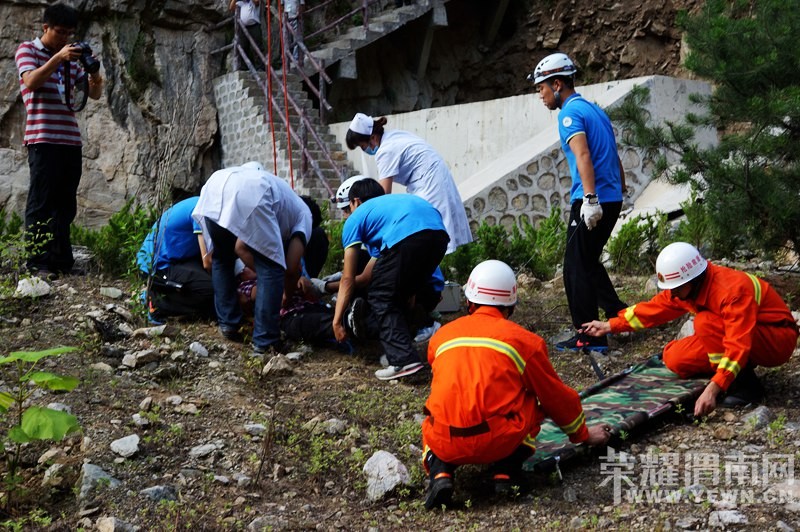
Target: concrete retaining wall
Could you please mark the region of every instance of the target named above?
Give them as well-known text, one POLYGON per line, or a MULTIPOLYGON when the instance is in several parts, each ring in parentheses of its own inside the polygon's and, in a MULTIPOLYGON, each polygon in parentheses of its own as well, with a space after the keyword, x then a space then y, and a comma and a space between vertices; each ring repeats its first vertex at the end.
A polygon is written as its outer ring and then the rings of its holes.
MULTIPOLYGON (((526 95, 490 101, 439 108, 388 116, 387 129, 405 129, 421 136, 434 146, 448 163, 458 186, 473 228, 484 220, 491 224, 500 223, 508 227, 525 219, 533 223, 549 214, 554 206, 565 209, 569 204, 570 173, 560 145, 557 129, 557 113, 547 110, 535 94, 526 95)), ((710 86, 703 82, 656 76, 651 76, 581 87, 577 90, 586 98, 605 108, 610 108, 622 101, 636 84, 650 88, 650 101, 646 109, 655 121, 679 121, 688 113, 701 111, 689 101, 689 94, 710 94, 710 86)), ((633 198, 637 197, 650 181, 651 173, 648 162, 638 150, 620 144, 620 154, 633 198)), ((360 173, 378 178, 373 159, 357 149, 348 152, 348 157, 360 173)), ((716 143, 716 135, 711 129, 698 132, 698 143, 706 145, 716 143)), ((331 130, 343 144, 349 121, 331 125, 331 130)), ((616 129, 618 143, 623 133, 616 129)))

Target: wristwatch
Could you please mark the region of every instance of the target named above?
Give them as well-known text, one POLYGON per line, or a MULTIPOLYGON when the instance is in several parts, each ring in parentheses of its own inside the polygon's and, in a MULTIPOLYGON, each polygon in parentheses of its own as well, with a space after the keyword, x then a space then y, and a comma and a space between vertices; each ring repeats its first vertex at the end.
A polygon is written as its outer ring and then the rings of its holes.
POLYGON ((598 199, 597 194, 593 193, 587 193, 589 194, 585 194, 584 198, 590 205, 594 205, 599 203, 598 199))

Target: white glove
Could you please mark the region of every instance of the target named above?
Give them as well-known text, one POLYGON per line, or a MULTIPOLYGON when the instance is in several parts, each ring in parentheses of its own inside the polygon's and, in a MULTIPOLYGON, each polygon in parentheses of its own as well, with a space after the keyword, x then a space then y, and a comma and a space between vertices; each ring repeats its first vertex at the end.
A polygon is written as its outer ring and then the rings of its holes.
POLYGON ((585 198, 584 199, 580 212, 581 217, 585 224, 588 230, 592 230, 603 216, 603 211, 601 205, 598 203, 596 198, 589 199, 585 198), (594 201, 594 203, 590 203, 590 201, 594 201))
POLYGON ((342 275, 342 271, 339 271, 324 277, 323 278, 322 280, 328 282, 332 282, 341 280, 342 275))
POLYGON ((315 289, 318 293, 324 295, 326 292, 325 288, 326 284, 326 281, 316 278, 312 278, 311 283, 315 289))

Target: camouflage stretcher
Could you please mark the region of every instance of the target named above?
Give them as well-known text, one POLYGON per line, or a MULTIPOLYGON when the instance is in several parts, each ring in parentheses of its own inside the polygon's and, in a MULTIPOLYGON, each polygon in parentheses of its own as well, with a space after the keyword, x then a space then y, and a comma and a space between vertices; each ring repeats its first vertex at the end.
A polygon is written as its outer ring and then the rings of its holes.
MULTIPOLYGON (((671 411, 679 405, 693 402, 707 385, 708 378, 681 379, 664 366, 659 354, 616 375, 603 379, 580 393, 588 424, 604 422, 612 427, 612 434, 619 436, 623 431, 628 432, 647 421, 671 411)), ((522 467, 526 470, 550 470, 560 462, 586 452, 587 446, 571 443, 565 434, 550 420, 546 418, 536 439, 537 451, 522 467)))

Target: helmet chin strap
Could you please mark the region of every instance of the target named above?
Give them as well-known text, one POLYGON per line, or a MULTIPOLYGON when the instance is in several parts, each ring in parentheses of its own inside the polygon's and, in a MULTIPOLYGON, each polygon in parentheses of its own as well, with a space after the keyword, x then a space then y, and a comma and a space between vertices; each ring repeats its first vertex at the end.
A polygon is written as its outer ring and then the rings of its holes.
POLYGON ((549 80, 545 80, 544 82, 550 89, 553 93, 554 95, 555 103, 556 107, 560 109, 561 107, 562 102, 560 92, 554 89, 552 85, 549 80))

